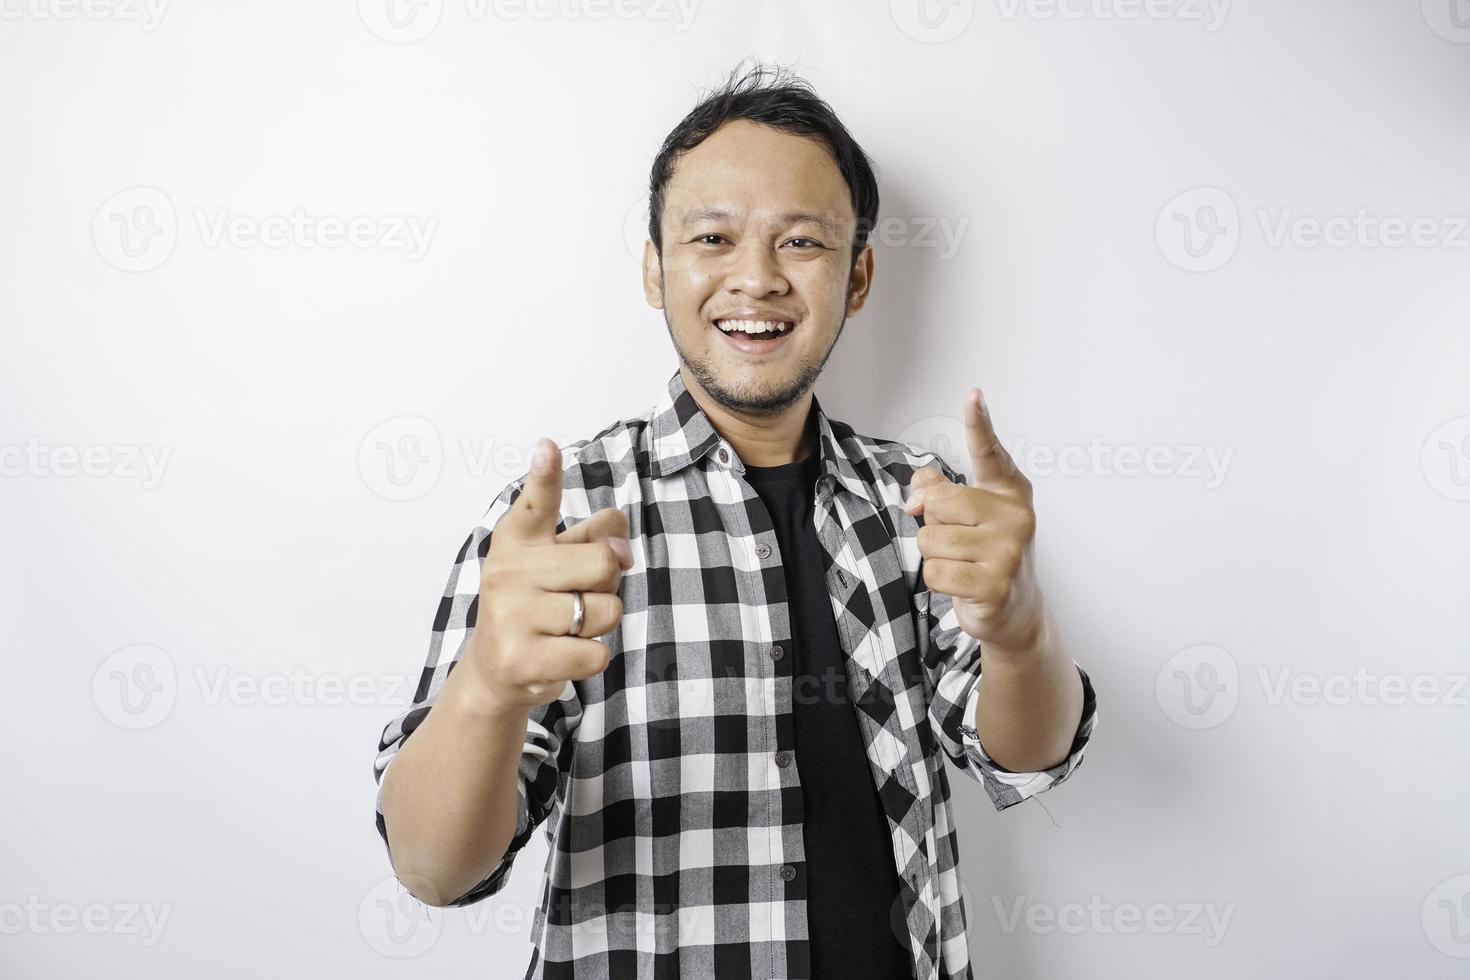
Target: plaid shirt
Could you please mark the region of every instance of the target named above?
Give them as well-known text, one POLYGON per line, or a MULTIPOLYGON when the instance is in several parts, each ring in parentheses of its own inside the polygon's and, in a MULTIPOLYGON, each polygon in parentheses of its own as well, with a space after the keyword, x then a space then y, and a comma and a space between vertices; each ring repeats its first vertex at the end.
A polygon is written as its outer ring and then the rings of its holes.
MULTIPOLYGON (((561 530, 610 505, 628 514, 633 563, 621 578, 622 622, 602 638, 615 654, 604 674, 569 684, 560 698, 531 712, 519 773, 518 818, 513 842, 494 872, 451 905, 476 903, 505 887, 514 857, 543 822, 550 847, 539 910, 533 916, 530 978, 810 977, 799 777, 793 764, 793 658, 781 656, 792 637, 782 562, 772 525, 731 444, 718 433, 675 372, 651 410, 565 447, 561 530)), ((953 482, 965 482, 937 455, 906 444, 862 436, 824 414, 814 396, 822 461, 813 513, 853 705, 890 834, 900 893, 894 928, 905 928, 917 979, 972 977, 957 867, 957 842, 944 759, 980 783, 998 811, 1060 783, 1079 765, 1096 720, 1095 696, 1085 670, 1083 716, 1067 759, 1046 772, 1010 772, 987 757, 972 726, 981 678, 981 645, 959 627, 949 596, 923 587, 916 535, 922 520, 903 511, 903 491, 915 469, 934 464, 953 482)), ((474 628, 481 567, 493 529, 525 484, 524 474, 501 491, 458 554, 439 606, 415 703, 386 726, 374 764, 379 788, 377 826, 387 844, 381 796, 382 772, 428 711, 474 628)))

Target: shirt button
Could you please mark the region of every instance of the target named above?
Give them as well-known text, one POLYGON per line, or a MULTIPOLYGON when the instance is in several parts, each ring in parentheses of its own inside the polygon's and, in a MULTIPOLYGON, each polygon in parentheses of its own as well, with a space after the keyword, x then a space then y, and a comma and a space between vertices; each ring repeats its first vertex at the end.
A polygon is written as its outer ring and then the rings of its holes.
POLYGON ((755 547, 755 552, 758 558, 765 559, 771 554, 771 548, 762 542, 755 547))
POLYGON ((779 874, 782 879, 789 882, 796 876, 796 870, 793 865, 787 864, 780 868, 779 874))
POLYGON ((783 648, 779 645, 775 645, 770 648, 768 652, 769 657, 774 661, 780 661, 784 655, 783 648))
POLYGON ((775 754, 774 760, 777 766, 783 768, 787 767, 790 761, 789 753, 782 751, 775 754))
POLYGON ((721 463, 725 463, 728 462, 728 451, 723 447, 719 449, 718 457, 721 463))

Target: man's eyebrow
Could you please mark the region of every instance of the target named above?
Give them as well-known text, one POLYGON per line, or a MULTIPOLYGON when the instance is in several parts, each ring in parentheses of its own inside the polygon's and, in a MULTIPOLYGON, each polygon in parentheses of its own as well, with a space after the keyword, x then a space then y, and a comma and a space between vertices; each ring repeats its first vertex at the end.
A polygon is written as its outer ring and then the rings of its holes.
MULTIPOLYGON (((789 212, 775 216, 777 221, 784 225, 807 222, 816 224, 832 237, 840 237, 840 231, 835 222, 814 214, 803 212, 789 212)), ((698 208, 686 212, 683 223, 687 225, 703 221, 733 220, 734 216, 730 211, 716 208, 698 208)))

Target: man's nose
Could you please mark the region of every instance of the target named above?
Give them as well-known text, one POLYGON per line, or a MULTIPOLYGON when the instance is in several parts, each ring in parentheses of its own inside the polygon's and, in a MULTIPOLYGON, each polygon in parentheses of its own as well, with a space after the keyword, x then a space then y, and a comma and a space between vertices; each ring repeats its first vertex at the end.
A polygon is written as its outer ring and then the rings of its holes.
POLYGON ((729 277, 730 288, 752 296, 763 296, 775 293, 784 293, 790 286, 780 268, 775 247, 767 242, 751 240, 741 244, 734 257, 734 264, 729 277))

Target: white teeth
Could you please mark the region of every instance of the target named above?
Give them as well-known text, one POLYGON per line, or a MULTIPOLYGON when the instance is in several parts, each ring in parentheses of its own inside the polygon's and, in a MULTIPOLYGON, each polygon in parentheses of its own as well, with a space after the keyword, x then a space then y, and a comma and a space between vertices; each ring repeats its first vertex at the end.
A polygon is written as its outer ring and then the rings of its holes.
POLYGON ((773 332, 779 335, 785 335, 791 328, 788 324, 777 321, 757 321, 723 320, 716 321, 716 325, 724 332, 731 332, 737 330, 747 333, 754 334, 773 332))

